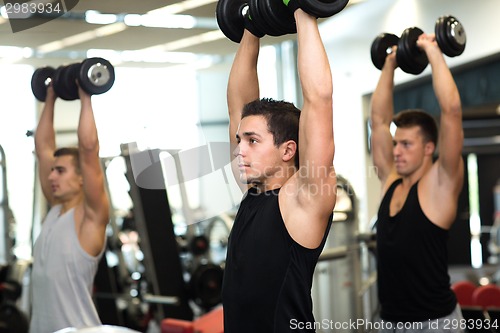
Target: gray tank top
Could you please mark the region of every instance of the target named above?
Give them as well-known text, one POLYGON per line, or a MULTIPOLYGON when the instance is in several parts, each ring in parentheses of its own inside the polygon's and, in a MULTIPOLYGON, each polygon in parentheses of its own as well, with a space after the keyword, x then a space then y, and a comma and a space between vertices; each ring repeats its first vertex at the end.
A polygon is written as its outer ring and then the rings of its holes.
POLYGON ((41 232, 36 241, 34 248, 32 278, 32 311, 30 329, 30 333, 48 333, 69 327, 80 328, 96 326, 101 324, 100 320, 94 305, 92 297, 92 290, 94 278, 97 271, 99 261, 104 252, 104 248, 98 256, 94 257, 85 252, 80 245, 75 229, 74 208, 59 216, 62 205, 58 205, 51 208, 45 219, 41 232))

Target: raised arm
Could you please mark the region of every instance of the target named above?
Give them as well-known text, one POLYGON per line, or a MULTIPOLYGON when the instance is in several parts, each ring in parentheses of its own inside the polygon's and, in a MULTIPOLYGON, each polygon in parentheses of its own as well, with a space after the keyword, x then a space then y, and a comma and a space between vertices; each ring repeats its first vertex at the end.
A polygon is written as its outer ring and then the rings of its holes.
POLYGON ((375 90, 372 94, 370 112, 371 140, 371 151, 374 164, 376 168, 378 177, 381 180, 383 188, 387 186, 387 181, 391 173, 395 173, 393 161, 393 145, 392 136, 390 131, 390 127, 394 114, 393 94, 394 84, 394 73, 397 66, 395 54, 395 47, 392 53, 387 56, 383 67, 375 90))
POLYGON ((81 110, 77 132, 78 136, 78 143, 80 159, 80 166, 83 180, 84 202, 84 222, 80 236, 80 240, 84 248, 90 253, 97 254, 102 248, 105 232, 105 228, 109 220, 109 201, 105 189, 104 176, 99 157, 99 145, 96 126, 90 96, 79 87, 79 94, 81 102, 81 110))
MULTIPOLYGON (((233 152, 237 146, 236 134, 241 118, 243 106, 248 103, 259 98, 259 84, 257 72, 257 66, 260 44, 260 40, 247 30, 245 30, 233 62, 229 77, 227 91, 227 100, 229 116, 229 133, 231 148, 231 161, 233 157, 233 152)), ((237 167, 233 164, 233 173, 236 179, 239 179, 237 167)))
POLYGON ((51 205, 55 204, 49 181, 49 177, 54 161, 54 153, 56 148, 55 141, 55 132, 53 123, 54 119, 54 110, 55 102, 57 98, 51 85, 49 85, 44 105, 35 133, 35 150, 38 162, 38 170, 42 191, 46 199, 49 203, 51 205))
POLYGON ((434 34, 422 34, 417 41, 417 45, 425 51, 432 69, 433 88, 441 110, 438 148, 439 158, 437 163, 438 169, 438 183, 451 185, 455 191, 460 191, 462 185, 463 175, 463 167, 462 150, 463 144, 462 111, 461 102, 459 92, 452 75, 446 63, 443 55, 436 42, 434 34))
POLYGON ((299 129, 299 153, 300 163, 297 180, 299 185, 298 204, 302 207, 307 207, 307 211, 313 214, 313 219, 324 223, 324 217, 330 215, 335 205, 336 193, 336 179, 333 165, 334 149, 332 95, 333 91, 332 78, 329 62, 319 31, 316 18, 299 9, 294 12, 297 27, 298 49, 298 70, 304 101, 300 118, 299 129))

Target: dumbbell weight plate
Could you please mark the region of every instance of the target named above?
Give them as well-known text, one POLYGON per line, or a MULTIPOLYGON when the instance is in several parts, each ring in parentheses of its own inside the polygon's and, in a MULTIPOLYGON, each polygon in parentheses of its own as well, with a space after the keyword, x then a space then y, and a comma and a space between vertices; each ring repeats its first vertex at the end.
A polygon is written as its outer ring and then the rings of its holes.
POLYGON ((243 11, 247 4, 247 0, 218 0, 216 7, 216 19, 219 27, 225 36, 232 41, 236 43, 240 42, 243 35, 244 29, 244 18, 243 11))
POLYGON ((300 8, 304 11, 315 17, 319 18, 323 18, 330 17, 336 14, 344 9, 348 5, 349 0, 297 0, 300 8))
POLYGON ((42 102, 46 100, 47 86, 49 81, 52 77, 55 71, 54 67, 46 66, 47 67, 42 67, 35 70, 32 76, 31 83, 31 88, 34 95, 36 99, 42 102))
POLYGON ((95 57, 93 58, 89 58, 82 61, 78 75, 79 83, 82 89, 91 95, 101 94, 106 92, 114 85, 115 75, 114 68, 109 61, 102 58, 95 57))
POLYGON ((218 265, 208 263, 210 264, 203 264, 197 267, 193 273, 189 281, 191 293, 196 303, 205 308, 211 308, 221 302, 220 294, 222 285, 222 281, 224 270, 218 265))
POLYGON ((386 58, 389 53, 392 47, 398 44, 399 37, 393 34, 389 33, 380 33, 374 40, 371 47, 371 58, 374 65, 377 69, 382 70, 386 58))
POLYGON ((292 34, 297 32, 296 27, 294 16, 292 10, 291 12, 281 0, 257 0, 259 3, 259 8, 261 9, 261 13, 264 20, 267 24, 271 26, 272 30, 269 35, 274 36, 281 36, 287 34, 292 34))
POLYGON ((75 63, 67 66, 62 72, 62 80, 66 87, 65 91, 66 91, 68 99, 66 100, 74 100, 79 99, 78 88, 77 83, 76 85, 76 80, 80 66, 80 63, 75 63))
POLYGON ((453 52, 452 46, 448 44, 445 25, 444 21, 445 17, 446 16, 441 16, 436 20, 435 29, 435 33, 436 41, 438 44, 441 50, 444 54, 448 54, 453 52))
POLYGON ((436 21, 435 28, 435 33, 437 42, 444 54, 450 57, 454 57, 462 54, 465 49, 466 43, 466 35, 465 30, 461 23, 453 16, 442 16, 436 21))
POLYGON ((281 34, 277 32, 275 28, 274 29, 264 17, 266 16, 261 12, 263 11, 262 7, 263 5, 261 0, 249 0, 248 2, 250 14, 252 18, 254 25, 261 31, 267 35, 272 36, 280 36, 281 34))
POLYGON ((398 47, 396 55, 398 65, 404 72, 412 74, 419 74, 425 69, 428 64, 428 60, 426 54, 418 48, 417 43, 418 38, 423 32, 422 30, 416 27, 412 27, 404 30, 400 38, 398 43, 398 47))
POLYGON ((66 81, 67 77, 65 72, 69 66, 59 66, 55 71, 53 77, 53 85, 54 91, 58 97, 64 100, 70 101, 78 98, 79 97, 73 98, 75 93, 71 93, 70 89, 69 82, 66 81))

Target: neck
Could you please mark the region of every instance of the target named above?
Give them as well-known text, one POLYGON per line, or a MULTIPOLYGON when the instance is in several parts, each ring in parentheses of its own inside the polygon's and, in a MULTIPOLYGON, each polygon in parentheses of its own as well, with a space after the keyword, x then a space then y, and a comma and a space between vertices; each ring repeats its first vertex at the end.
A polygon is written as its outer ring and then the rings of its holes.
POLYGON ((252 183, 251 186, 257 189, 257 192, 260 193, 281 188, 283 184, 279 183, 271 183, 273 184, 265 183, 252 183))
POLYGON ((423 162, 425 163, 420 168, 416 170, 412 173, 407 175, 400 175, 402 179, 404 186, 408 186, 410 187, 416 183, 418 181, 429 171, 432 166, 432 161, 431 163, 427 163, 423 162))
POLYGON ((62 205, 61 209, 60 214, 63 214, 68 211, 80 204, 83 200, 83 197, 80 195, 76 196, 73 199, 60 202, 61 206, 62 205))

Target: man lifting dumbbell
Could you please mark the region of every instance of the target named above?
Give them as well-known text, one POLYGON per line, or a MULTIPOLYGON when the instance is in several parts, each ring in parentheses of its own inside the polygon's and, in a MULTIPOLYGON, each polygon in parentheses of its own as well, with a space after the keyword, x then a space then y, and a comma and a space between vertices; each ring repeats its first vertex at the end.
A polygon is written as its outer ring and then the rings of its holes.
POLYGON ((99 144, 90 95, 78 86, 78 91, 81 107, 78 128, 78 148, 56 148, 55 136, 53 123, 55 102, 57 97, 51 84, 47 88, 43 110, 35 134, 35 147, 42 190, 45 197, 51 207, 44 221, 33 251, 32 290, 32 311, 30 333, 42 333, 53 332, 69 327, 82 328, 100 325, 100 320, 94 305, 91 290, 99 261, 103 254, 106 240, 105 232, 109 217, 109 203, 105 190, 104 177, 99 158, 99 144))
POLYGON ((373 161, 382 184, 383 197, 378 211, 377 230, 377 253, 378 290, 381 309, 380 315, 385 324, 380 332, 403 332, 401 323, 414 323, 407 332, 462 332, 454 329, 443 330, 446 323, 463 318, 450 284, 447 267, 447 242, 448 230, 455 221, 459 194, 463 186, 464 170, 462 155, 463 138, 461 101, 458 90, 434 34, 420 34, 415 45, 424 52, 431 66, 434 91, 441 110, 439 130, 432 116, 420 110, 401 111, 394 116, 393 94, 395 69, 398 65, 395 51, 388 54, 384 62, 379 80, 371 101, 371 144, 373 161), (397 127, 393 138, 389 129, 393 120, 397 127), (434 163, 433 155, 437 149, 439 156, 434 163))
POLYGON ((296 9, 294 15, 297 29, 298 51, 298 69, 304 100, 301 112, 292 103, 259 97, 257 66, 260 43, 258 38, 245 29, 229 77, 227 96, 230 122, 229 133, 235 159, 233 163, 235 177, 241 182, 243 190, 247 191, 236 216, 229 238, 226 264, 224 273, 222 297, 224 312, 224 329, 225 333, 314 331, 311 292, 314 269, 327 237, 332 219, 332 213, 336 200, 336 177, 333 165, 334 147, 332 109, 332 77, 328 60, 319 32, 316 18, 300 9, 296 9))

